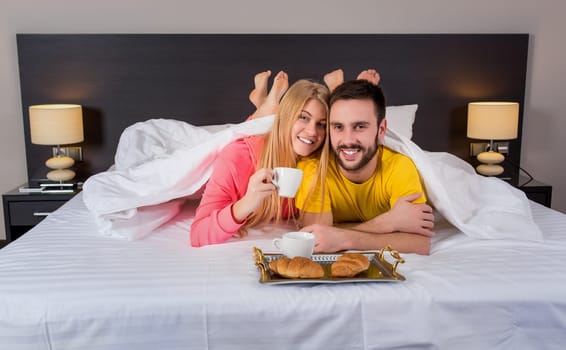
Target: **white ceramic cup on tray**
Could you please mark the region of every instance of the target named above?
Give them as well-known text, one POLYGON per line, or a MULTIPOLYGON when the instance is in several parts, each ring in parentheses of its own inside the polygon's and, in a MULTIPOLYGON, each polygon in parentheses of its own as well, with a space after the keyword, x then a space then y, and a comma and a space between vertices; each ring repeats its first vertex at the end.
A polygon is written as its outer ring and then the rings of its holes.
POLYGON ((315 243, 315 237, 312 233, 296 231, 297 232, 288 232, 284 234, 281 238, 275 238, 273 241, 273 245, 282 252, 282 254, 290 258, 298 256, 306 257, 307 258, 311 258, 313 251, 315 243))
POLYGON ((279 196, 281 197, 294 198, 302 180, 303 174, 302 170, 294 168, 282 167, 275 167, 274 170, 274 177, 272 183, 277 187, 279 196))

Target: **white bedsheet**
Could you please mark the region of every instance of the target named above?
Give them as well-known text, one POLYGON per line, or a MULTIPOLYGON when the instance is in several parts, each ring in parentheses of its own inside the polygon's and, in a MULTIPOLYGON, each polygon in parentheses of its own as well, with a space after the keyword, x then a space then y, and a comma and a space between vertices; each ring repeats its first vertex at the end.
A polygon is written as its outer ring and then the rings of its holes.
POLYGON ((470 237, 481 239, 510 239, 542 241, 542 233, 532 219, 529 203, 524 192, 497 178, 478 175, 470 164, 449 153, 443 152, 427 152, 423 150, 410 140, 389 129, 383 142, 386 146, 411 158, 417 167, 424 183, 429 201, 442 216, 470 237))
POLYGON ((144 240, 130 241, 114 240, 100 234, 79 194, 25 235, 0 251, 0 349, 100 350, 105 349, 465 349, 563 349, 566 339, 566 216, 532 202, 534 218, 544 233, 544 242, 509 240, 477 240, 464 235, 446 222, 438 224, 431 256, 403 255, 407 262, 398 269, 406 278, 406 282, 389 284, 299 285, 271 286, 258 283, 259 273, 252 261, 251 249, 254 245, 270 252, 272 237, 286 231, 284 227, 262 234, 256 230, 246 240, 199 248, 189 247, 189 229, 194 207, 188 206, 176 217, 144 240))
POLYGON ((265 117, 236 124, 213 125, 200 127, 172 119, 153 119, 143 122, 136 123, 125 129, 121 136, 115 155, 115 163, 111 169, 92 176, 85 182, 83 190, 85 203, 93 215, 101 233, 117 239, 133 240, 145 237, 178 213, 185 197, 197 193, 209 178, 212 171, 212 165, 219 151, 233 140, 246 135, 263 134, 270 131, 274 116, 265 117))

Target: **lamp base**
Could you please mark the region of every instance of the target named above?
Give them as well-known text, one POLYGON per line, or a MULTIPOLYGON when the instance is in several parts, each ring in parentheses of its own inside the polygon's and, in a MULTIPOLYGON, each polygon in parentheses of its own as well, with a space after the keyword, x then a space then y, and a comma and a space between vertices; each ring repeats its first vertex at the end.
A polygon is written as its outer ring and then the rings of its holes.
POLYGON ((495 176, 499 175, 503 173, 504 169, 502 166, 494 164, 480 164, 480 165, 476 167, 476 170, 479 174, 487 176, 495 176))
POLYGON ((477 155, 477 159, 482 163, 489 164, 497 164, 503 162, 505 158, 504 155, 498 152, 494 151, 490 151, 486 152, 482 152, 477 155))
POLYGON ((76 173, 72 170, 68 169, 55 169, 57 170, 50 171, 47 175, 47 179, 48 179, 55 182, 59 182, 68 181, 74 178, 76 173))
POLYGON ((504 169, 501 165, 497 164, 500 163, 506 158, 502 154, 494 151, 490 151, 486 152, 483 152, 477 155, 477 160, 483 163, 476 167, 476 170, 479 174, 487 176, 495 176, 499 175, 503 173, 504 169))
POLYGON ((66 156, 58 155, 47 160, 45 164, 48 167, 55 170, 50 171, 47 175, 47 178, 52 181, 57 182, 69 181, 75 177, 75 171, 68 169, 66 169, 74 165, 74 159, 66 156))

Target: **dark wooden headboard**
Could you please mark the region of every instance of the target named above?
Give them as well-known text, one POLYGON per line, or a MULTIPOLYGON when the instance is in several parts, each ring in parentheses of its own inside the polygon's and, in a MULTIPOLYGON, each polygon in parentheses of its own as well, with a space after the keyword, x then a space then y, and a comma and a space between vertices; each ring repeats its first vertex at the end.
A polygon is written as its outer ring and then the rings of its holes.
MULTIPOLYGON (((520 127, 521 129, 527 65, 529 34, 337 34, 319 35, 237 34, 18 34, 17 38, 28 173, 30 181, 42 178, 47 171, 43 163, 51 154, 50 147, 30 144, 28 105, 48 103, 74 103, 83 105, 85 140, 82 144, 84 160, 76 166, 82 180, 94 173, 105 170, 111 165, 120 134, 128 125, 153 118, 173 118, 200 125, 241 121, 254 110, 248 99, 255 73, 266 69, 287 71, 291 82, 301 78, 308 78, 321 81, 324 74, 337 68, 345 69, 346 79, 353 78, 363 69, 374 68, 380 71, 388 105, 419 104, 414 131, 414 141, 426 150, 450 152, 468 161, 470 140, 466 138, 467 102, 502 100, 520 102, 520 127)), ((521 135, 519 131, 519 138, 510 142, 510 159, 518 164, 520 159, 521 135)))

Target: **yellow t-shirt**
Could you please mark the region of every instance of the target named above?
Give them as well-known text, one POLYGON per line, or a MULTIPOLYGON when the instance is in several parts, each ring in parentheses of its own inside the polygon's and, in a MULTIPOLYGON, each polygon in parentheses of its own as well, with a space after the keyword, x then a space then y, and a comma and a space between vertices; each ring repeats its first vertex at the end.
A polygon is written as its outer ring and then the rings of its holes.
POLYGON ((303 180, 295 199, 296 208, 312 213, 332 211, 334 222, 364 222, 390 210, 399 197, 419 192, 424 194, 414 203, 425 203, 426 199, 418 171, 411 159, 380 145, 381 151, 381 161, 377 161, 380 165, 372 177, 365 182, 360 184, 353 183, 344 177, 340 171, 334 156, 330 158, 326 180, 326 187, 324 195, 324 204, 321 211, 321 204, 320 185, 314 192, 310 199, 305 203, 311 182, 315 177, 318 159, 303 159, 296 166, 304 171, 303 180))

